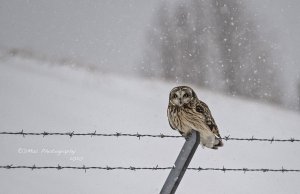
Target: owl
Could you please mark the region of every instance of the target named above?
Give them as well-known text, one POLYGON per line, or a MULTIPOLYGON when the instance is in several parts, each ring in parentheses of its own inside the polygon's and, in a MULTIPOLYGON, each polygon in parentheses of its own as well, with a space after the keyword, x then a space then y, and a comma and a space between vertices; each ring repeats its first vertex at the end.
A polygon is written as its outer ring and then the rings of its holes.
POLYGON ((216 149, 223 146, 222 140, 215 122, 208 107, 205 103, 198 99, 196 94, 193 89, 187 86, 179 86, 174 88, 170 91, 169 98, 169 102, 167 112, 169 123, 172 129, 179 131, 180 134, 187 138, 188 138, 192 131, 193 130, 198 131, 200 135, 200 144, 205 147, 216 149))

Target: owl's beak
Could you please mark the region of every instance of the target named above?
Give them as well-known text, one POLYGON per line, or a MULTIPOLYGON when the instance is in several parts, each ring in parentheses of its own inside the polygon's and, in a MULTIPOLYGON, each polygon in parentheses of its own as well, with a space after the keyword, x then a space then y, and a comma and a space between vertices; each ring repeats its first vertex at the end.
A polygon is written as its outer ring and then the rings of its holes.
POLYGON ((183 99, 179 98, 179 105, 182 106, 183 102, 182 104, 182 100, 183 99))

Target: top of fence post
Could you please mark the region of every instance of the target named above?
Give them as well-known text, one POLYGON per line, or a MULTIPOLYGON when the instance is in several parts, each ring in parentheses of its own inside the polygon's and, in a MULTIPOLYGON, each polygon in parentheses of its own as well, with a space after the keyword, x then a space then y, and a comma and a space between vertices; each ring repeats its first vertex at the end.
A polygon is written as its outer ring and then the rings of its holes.
POLYGON ((161 189, 160 194, 174 194, 186 170, 199 144, 200 140, 200 138, 199 133, 193 130, 192 133, 191 137, 186 141, 181 150, 176 160, 174 168, 170 172, 168 177, 164 184, 163 188, 161 189))

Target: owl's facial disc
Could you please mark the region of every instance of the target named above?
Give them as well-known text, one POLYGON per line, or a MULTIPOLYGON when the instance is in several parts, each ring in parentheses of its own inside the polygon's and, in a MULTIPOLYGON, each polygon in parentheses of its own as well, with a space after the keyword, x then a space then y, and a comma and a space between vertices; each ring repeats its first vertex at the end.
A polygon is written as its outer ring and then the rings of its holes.
POLYGON ((177 89, 176 88, 171 91, 170 96, 170 101, 172 104, 180 107, 184 105, 185 104, 189 103, 192 100, 193 96, 192 98, 192 93, 189 88, 181 88, 181 87, 177 89))

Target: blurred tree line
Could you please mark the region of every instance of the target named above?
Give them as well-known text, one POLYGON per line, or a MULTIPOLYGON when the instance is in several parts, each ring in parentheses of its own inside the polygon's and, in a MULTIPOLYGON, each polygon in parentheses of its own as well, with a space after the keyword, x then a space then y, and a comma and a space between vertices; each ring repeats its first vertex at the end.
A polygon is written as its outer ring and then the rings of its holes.
POLYGON ((166 2, 162 3, 156 14, 155 24, 148 34, 148 44, 141 71, 143 76, 147 76, 163 78, 167 80, 189 83, 208 88, 225 92, 231 95, 239 95, 263 100, 276 103, 281 103, 281 90, 280 69, 274 60, 271 45, 264 36, 260 32, 260 26, 256 24, 243 1, 237 0, 213 0, 209 1, 201 0, 190 0, 179 2, 172 6, 166 2))

